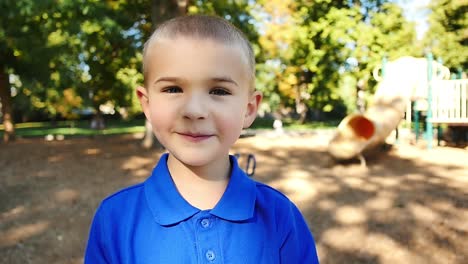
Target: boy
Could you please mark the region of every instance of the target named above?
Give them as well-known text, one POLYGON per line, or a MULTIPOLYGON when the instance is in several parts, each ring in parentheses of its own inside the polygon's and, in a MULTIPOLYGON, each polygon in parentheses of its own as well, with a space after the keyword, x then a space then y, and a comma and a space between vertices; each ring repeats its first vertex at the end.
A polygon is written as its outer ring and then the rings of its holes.
POLYGON ((161 157, 151 176, 143 183, 122 190, 104 200, 97 211, 91 229, 84 263, 268 263, 318 263, 315 245, 311 234, 301 214, 294 204, 279 192, 265 185, 252 180, 239 168, 235 158, 229 155, 229 149, 239 136, 242 129, 250 126, 256 117, 256 111, 262 97, 260 92, 254 90, 255 64, 253 51, 245 36, 232 25, 220 18, 208 16, 186 16, 170 20, 159 27, 145 45, 143 63, 145 87, 137 87, 137 94, 147 119, 151 122, 155 135, 168 152, 161 157))

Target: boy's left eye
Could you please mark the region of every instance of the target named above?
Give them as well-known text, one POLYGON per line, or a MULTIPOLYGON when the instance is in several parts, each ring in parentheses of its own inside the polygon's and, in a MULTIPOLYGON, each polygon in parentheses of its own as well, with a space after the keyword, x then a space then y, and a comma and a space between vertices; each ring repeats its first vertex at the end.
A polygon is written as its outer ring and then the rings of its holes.
POLYGON ((210 90, 210 94, 222 96, 228 95, 232 94, 229 91, 223 88, 214 88, 210 90))

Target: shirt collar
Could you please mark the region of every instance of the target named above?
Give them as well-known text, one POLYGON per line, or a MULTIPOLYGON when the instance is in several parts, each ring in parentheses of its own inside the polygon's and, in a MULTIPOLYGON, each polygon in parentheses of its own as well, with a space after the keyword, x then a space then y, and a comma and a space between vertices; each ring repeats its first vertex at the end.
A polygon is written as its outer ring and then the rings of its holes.
MULTIPOLYGON (((167 167, 167 161, 168 155, 166 152, 160 159, 157 165, 153 170, 152 175, 148 178, 144 184, 145 195, 150 209, 157 223, 161 225, 172 225, 187 219, 198 213, 200 209, 194 207, 187 202, 178 192, 167 167)), ((235 157, 230 156, 231 165, 232 165, 230 180, 224 194, 216 206, 209 213, 229 221, 242 221, 253 217, 255 205, 256 193, 256 185, 239 167, 235 157)))
POLYGON ((212 209, 210 213, 226 220, 233 221, 241 221, 249 219, 253 217, 254 213, 256 197, 256 183, 246 175, 244 171, 238 166, 237 159, 231 155, 230 158, 232 170, 231 171, 230 180, 224 193, 217 205, 212 209))

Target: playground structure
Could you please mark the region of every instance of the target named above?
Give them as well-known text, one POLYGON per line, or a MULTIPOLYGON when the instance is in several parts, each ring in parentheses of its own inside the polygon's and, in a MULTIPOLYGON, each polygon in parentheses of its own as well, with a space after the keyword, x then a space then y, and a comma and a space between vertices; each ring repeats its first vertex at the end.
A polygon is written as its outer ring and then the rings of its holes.
POLYGON ((433 124, 464 125, 468 125, 468 80, 450 80, 450 70, 439 62, 433 60, 431 54, 426 58, 403 57, 390 62, 383 61, 381 69, 375 69, 373 73, 375 78, 379 82, 372 105, 363 113, 350 114, 341 121, 334 136, 329 142, 328 151, 332 157, 338 160, 347 160, 357 157, 364 161, 362 154, 366 151, 383 144, 392 131, 396 129, 402 119, 406 116, 406 121, 411 124, 411 117, 413 112, 415 124, 416 140, 419 135, 419 112, 424 112, 426 117, 426 137, 428 149, 432 147, 433 131, 433 124))
POLYGON ((461 79, 459 80, 443 80, 445 81, 435 80, 432 84, 432 117, 430 120, 431 123, 441 124, 462 125, 468 124, 468 108, 467 104, 468 90, 468 79, 461 79))

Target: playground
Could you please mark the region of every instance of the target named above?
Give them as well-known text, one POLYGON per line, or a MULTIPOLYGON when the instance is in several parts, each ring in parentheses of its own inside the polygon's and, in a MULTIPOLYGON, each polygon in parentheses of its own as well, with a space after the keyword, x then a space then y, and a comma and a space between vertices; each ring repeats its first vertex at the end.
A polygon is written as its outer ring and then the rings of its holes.
POLYGON ((320 264, 365 263, 468 264, 468 62, 466 1, 421 0, 337 1, 265 1, 247 0, 225 1, 156 0, 122 1, 21 0, 1 2, 0 37, 0 177, 0 264, 45 263, 49 264, 82 263, 90 226, 96 209, 104 198, 125 187, 145 181, 165 150, 157 143, 141 106, 149 106, 153 125, 160 125, 158 118, 170 112, 179 133, 197 141, 219 135, 200 119, 224 126, 224 116, 237 117, 232 109, 242 110, 243 93, 254 88, 263 94, 262 101, 255 92, 245 112, 249 117, 255 109, 258 117, 231 149, 249 176, 281 191, 300 208, 315 238, 320 264), (193 21, 173 27, 165 20, 188 15, 206 15, 202 18, 187 18, 171 21, 193 21), (157 94, 177 98, 178 105, 165 99, 152 104, 154 89, 157 94), (180 45, 180 39, 195 46, 180 45))
MULTIPOLYGON (((297 204, 304 214, 317 242, 318 253, 322 263, 466 263, 468 259, 468 173, 468 152, 465 148, 435 147, 429 150, 424 146, 412 145, 405 141, 384 152, 380 152, 367 159, 367 167, 360 166, 359 162, 334 163, 327 152, 327 145, 333 134, 333 130, 311 130, 304 132, 289 132, 279 135, 272 131, 258 132, 255 136, 242 138, 235 145, 232 152, 241 154, 239 161, 244 167, 246 154, 254 154, 257 162, 254 178, 279 189, 297 204)), ((163 150, 145 150, 140 147, 141 134, 118 136, 86 137, 47 142, 41 138, 20 139, 16 142, 2 146, 0 150, 0 256, 0 263, 17 264, 22 263, 81 263, 89 226, 95 209, 103 198, 121 188, 145 180, 163 150)))

